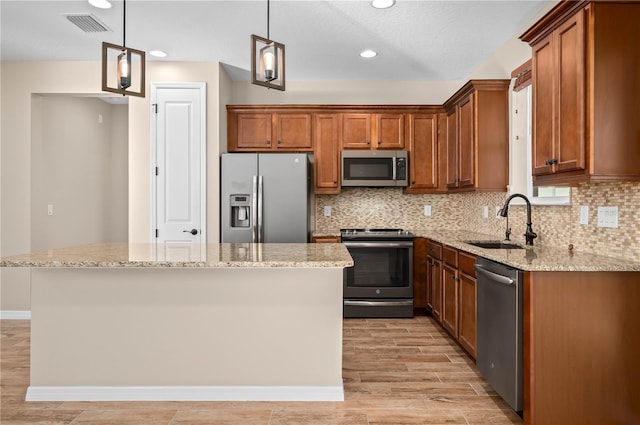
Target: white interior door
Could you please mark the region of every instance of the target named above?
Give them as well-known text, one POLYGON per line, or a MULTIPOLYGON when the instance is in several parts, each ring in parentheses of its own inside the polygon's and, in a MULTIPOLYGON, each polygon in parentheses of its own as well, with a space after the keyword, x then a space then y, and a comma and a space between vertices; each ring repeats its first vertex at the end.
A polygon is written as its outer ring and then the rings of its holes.
POLYGON ((152 168, 154 175, 152 203, 153 224, 152 239, 157 243, 171 244, 188 242, 193 243, 206 243, 206 132, 205 128, 206 106, 206 83, 169 84, 151 83, 152 118, 152 168))

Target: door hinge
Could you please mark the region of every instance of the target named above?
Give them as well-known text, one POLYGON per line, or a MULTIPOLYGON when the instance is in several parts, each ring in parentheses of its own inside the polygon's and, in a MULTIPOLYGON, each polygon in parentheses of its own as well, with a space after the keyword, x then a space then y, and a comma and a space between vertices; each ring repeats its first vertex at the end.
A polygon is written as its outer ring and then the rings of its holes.
POLYGON ((157 115, 158 111, 158 105, 159 104, 156 103, 152 104, 152 106, 155 114, 156 113, 157 115))
POLYGON ((157 229, 155 229, 155 237, 158 238, 159 236, 159 230, 157 229))

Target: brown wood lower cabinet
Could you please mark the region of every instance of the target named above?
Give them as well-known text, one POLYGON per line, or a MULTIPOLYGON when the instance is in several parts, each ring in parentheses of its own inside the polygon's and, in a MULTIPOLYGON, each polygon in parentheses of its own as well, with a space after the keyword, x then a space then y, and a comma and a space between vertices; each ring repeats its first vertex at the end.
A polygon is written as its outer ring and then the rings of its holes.
POLYGON ((459 264, 459 312, 458 341, 463 348, 474 358, 476 357, 476 314, 477 284, 474 266, 476 262, 476 256, 462 251, 460 251, 458 256, 459 264))
POLYGON ((524 416, 525 424, 640 424, 640 333, 638 329, 640 322, 640 272, 525 272, 523 288, 523 305, 524 416))
POLYGON ((476 306, 477 300, 475 268, 476 256, 436 242, 427 240, 427 286, 430 290, 428 294, 427 308, 432 315, 472 358, 476 358, 476 306))
POLYGON ((428 307, 430 296, 430 288, 428 284, 428 269, 427 265, 428 261, 427 252, 427 238, 415 237, 413 243, 413 274, 414 296, 414 309, 417 314, 424 314, 424 312, 428 307))
POLYGON ((442 244, 427 239, 427 285, 429 288, 427 303, 427 308, 435 319, 441 323, 442 297, 442 244))

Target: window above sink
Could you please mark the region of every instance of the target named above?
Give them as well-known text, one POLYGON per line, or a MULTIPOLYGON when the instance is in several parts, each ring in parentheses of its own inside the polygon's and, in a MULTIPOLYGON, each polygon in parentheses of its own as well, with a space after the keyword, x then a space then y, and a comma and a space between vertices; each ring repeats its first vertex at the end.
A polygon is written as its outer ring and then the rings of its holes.
MULTIPOLYGON (((570 205, 570 187, 533 186, 532 167, 532 89, 530 85, 517 91, 511 90, 511 125, 509 169, 510 171, 508 191, 510 195, 516 193, 522 193, 527 195, 533 205, 570 205)), ((524 203, 517 200, 513 203, 519 205, 524 203)))

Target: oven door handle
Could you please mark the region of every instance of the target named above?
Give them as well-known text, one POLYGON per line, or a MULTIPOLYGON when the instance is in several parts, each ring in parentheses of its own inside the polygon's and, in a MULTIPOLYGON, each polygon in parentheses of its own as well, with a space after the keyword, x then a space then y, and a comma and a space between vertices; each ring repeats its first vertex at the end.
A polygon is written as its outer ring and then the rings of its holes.
POLYGON ((413 241, 384 241, 370 242, 352 241, 342 242, 347 248, 351 247, 356 248, 409 248, 413 247, 413 241))
POLYGON ((402 306, 413 305, 413 299, 406 299, 408 300, 386 301, 378 301, 356 300, 344 300, 344 306, 361 306, 365 307, 394 306, 402 306))

